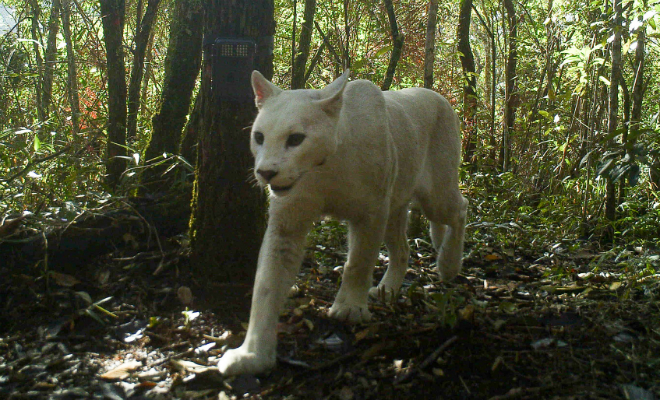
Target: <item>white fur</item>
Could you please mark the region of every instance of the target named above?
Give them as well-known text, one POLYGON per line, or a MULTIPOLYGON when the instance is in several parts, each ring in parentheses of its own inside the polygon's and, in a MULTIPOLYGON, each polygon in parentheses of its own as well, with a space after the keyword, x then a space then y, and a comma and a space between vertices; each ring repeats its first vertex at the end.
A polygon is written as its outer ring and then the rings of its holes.
POLYGON ((431 226, 431 237, 438 253, 437 266, 443 279, 448 280, 457 275, 461 267, 467 201, 459 192, 460 136, 458 118, 446 99, 433 91, 419 88, 384 92, 368 81, 360 80, 348 83, 348 72, 322 90, 281 90, 255 71, 251 77, 259 113, 252 127, 251 148, 255 158, 255 176, 262 186, 271 185, 269 221, 259 256, 248 331, 243 346, 226 352, 219 362, 219 372, 228 375, 262 372, 274 367, 276 361, 277 325, 280 310, 299 270, 304 255, 305 239, 314 222, 326 214, 347 221, 349 226, 349 252, 340 289, 329 313, 331 317, 351 323, 361 323, 371 319, 367 303, 369 295, 390 298, 399 292, 408 265, 409 249, 406 237, 407 215, 411 201, 418 201, 431 226), (388 248, 391 265, 377 287, 371 289, 373 270, 383 240, 388 248), (286 146, 289 135, 297 133, 307 135, 298 146, 286 146), (259 133, 263 134, 263 145, 256 142, 259 133), (257 171, 277 172, 272 177, 257 171))

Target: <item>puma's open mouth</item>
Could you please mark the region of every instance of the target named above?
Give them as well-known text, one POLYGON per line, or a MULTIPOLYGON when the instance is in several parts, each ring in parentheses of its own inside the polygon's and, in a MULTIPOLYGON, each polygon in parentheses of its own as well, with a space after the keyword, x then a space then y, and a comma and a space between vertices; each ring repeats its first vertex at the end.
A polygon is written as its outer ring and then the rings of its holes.
POLYGON ((278 195, 281 195, 287 193, 293 186, 293 184, 288 186, 276 186, 271 184, 270 187, 271 191, 278 195))

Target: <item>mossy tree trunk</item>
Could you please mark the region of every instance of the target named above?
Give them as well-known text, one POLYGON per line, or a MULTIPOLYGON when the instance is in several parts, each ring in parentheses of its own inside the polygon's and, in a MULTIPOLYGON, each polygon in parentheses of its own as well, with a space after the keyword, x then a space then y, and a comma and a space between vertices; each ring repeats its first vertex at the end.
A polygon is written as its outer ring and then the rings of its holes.
MULTIPOLYGON (((165 64, 165 76, 158 110, 152 119, 153 127, 151 140, 145 152, 145 160, 152 160, 160 156, 164 153, 174 154, 180 152, 180 144, 182 140, 182 133, 190 107, 193 93, 201 65, 202 49, 203 21, 204 11, 202 2, 198 0, 181 0, 176 2, 172 21, 170 25, 170 36, 165 64)), ((170 187, 170 180, 162 175, 169 166, 163 165, 147 169, 142 179, 147 192, 153 193, 163 191, 170 187)), ((189 162, 194 163, 194 159, 188 158, 189 162)), ((191 157, 190 153, 183 156, 191 157)))
MULTIPOLYGON (((237 283, 253 281, 260 246, 265 226, 265 198, 263 192, 250 183, 250 171, 253 161, 249 148, 249 128, 256 114, 254 102, 222 100, 214 95, 211 85, 212 63, 205 57, 202 72, 202 86, 201 93, 203 105, 200 136, 199 140, 191 222, 191 263, 200 276, 217 281, 237 283)), ((273 72, 272 38, 275 30, 274 13, 274 2, 270 0, 239 0, 232 2, 217 0, 207 0, 205 4, 206 12, 205 37, 253 38, 258 44, 254 67, 270 79, 273 72)))
POLYGON ((112 191, 118 184, 122 175, 126 168, 126 160, 120 156, 126 156, 126 125, 127 119, 126 100, 127 96, 126 79, 123 44, 123 35, 125 20, 125 0, 100 0, 104 40, 106 48, 107 60, 108 113, 107 132, 106 170, 106 183, 112 191))

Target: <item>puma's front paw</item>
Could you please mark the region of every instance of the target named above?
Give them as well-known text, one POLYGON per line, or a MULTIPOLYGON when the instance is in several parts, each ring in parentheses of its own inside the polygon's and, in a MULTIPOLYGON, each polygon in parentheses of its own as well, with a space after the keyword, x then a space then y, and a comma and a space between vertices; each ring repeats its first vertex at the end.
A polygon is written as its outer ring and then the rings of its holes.
POLYGON ((242 346, 238 348, 226 351, 218 363, 218 367, 220 374, 228 376, 232 375, 251 374, 256 374, 268 371, 274 367, 276 362, 276 357, 264 357, 252 352, 245 351, 242 346))
POLYGON ((373 299, 388 303, 392 301, 397 297, 398 293, 393 289, 386 286, 380 283, 377 287, 372 287, 369 291, 369 296, 373 299))
POLYGON ((329 314, 330 317, 350 324, 356 324, 368 322, 371 318, 371 314, 366 305, 365 306, 351 305, 344 303, 336 303, 336 301, 330 309, 329 314))

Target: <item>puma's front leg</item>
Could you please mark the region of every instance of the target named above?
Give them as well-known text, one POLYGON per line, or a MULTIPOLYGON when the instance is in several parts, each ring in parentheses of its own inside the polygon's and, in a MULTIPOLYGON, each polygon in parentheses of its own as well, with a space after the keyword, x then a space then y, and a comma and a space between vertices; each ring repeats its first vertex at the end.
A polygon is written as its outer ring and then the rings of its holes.
POLYGON ((245 341, 239 348, 227 351, 220 360, 218 366, 220 372, 224 375, 235 375, 247 373, 257 374, 273 368, 276 362, 277 330, 277 324, 280 311, 294 281, 301 264, 304 253, 304 246, 307 230, 296 229, 292 232, 273 225, 271 221, 265 235, 260 251, 253 293, 249 324, 245 341))
POLYGON ((366 322, 370 320, 371 314, 368 309, 368 294, 372 283, 373 271, 383 237, 385 219, 373 217, 369 223, 361 223, 349 224, 349 249, 348 260, 345 265, 342 277, 342 282, 334 303, 329 312, 330 317, 353 324, 366 322))

